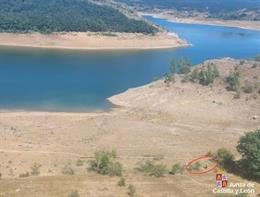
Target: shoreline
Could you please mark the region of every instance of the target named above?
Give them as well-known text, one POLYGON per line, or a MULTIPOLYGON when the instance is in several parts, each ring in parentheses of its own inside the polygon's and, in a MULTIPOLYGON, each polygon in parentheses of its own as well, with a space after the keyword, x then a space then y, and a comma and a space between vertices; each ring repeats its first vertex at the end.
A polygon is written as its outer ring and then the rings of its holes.
POLYGON ((207 25, 211 26, 228 27, 243 29, 255 31, 260 31, 260 22, 252 21, 248 21, 230 20, 225 20, 209 18, 195 18, 197 17, 191 18, 182 18, 176 17, 173 15, 172 15, 165 13, 159 13, 161 14, 153 13, 139 13, 143 16, 152 16, 152 17, 166 20, 169 22, 187 24, 207 25), (256 25, 257 23, 257 27, 256 25))
MULTIPOLYGON (((199 155, 204 155, 210 152, 215 152, 221 148, 225 148, 233 154, 235 159, 241 157, 236 151, 237 141, 247 132, 257 129, 260 123, 260 114, 259 109, 260 105, 259 86, 250 94, 245 94, 242 90, 240 99, 234 99, 235 92, 227 91, 223 82, 228 74, 237 68, 240 60, 225 58, 219 59, 207 60, 206 64, 212 62, 219 68, 219 77, 211 86, 204 86, 198 83, 188 82, 182 83, 182 75, 175 75, 175 82, 167 86, 162 79, 144 85, 129 89, 107 99, 122 107, 114 108, 108 112, 94 113, 26 112, 14 112, 0 113, 0 146, 1 174, 0 195, 21 197, 25 196, 32 197, 37 196, 41 197, 52 196, 66 196, 72 191, 79 191, 81 196, 112 196, 116 193, 120 196, 125 196, 127 191, 117 186, 118 177, 104 176, 86 170, 98 151, 116 151, 116 162, 122 165, 124 176, 128 183, 133 183, 142 197, 161 196, 163 191, 172 196, 180 197, 185 196, 215 197, 211 190, 215 185, 215 181, 209 182, 215 178, 215 174, 209 173, 199 177, 197 182, 185 175, 168 176, 168 169, 176 163, 183 165, 199 155), (145 175, 135 170, 139 162, 152 161, 165 166, 167 172, 163 178, 156 178, 145 175), (31 170, 37 163, 40 167, 37 176, 30 174, 31 170), (69 174, 64 172, 67 168, 74 173, 69 174), (201 187, 199 191, 195 188, 201 187), (253 94, 257 94, 255 99, 253 94)), ((260 72, 260 67, 251 67, 256 61, 246 61, 239 68, 243 82, 246 78, 252 84, 259 83, 259 79, 255 78, 260 72)), ((260 184, 244 179, 228 172, 229 181, 236 183, 253 183, 256 194, 260 192, 260 184)))
POLYGON ((174 48, 185 47, 189 46, 188 42, 179 38, 177 34, 159 33, 154 36, 134 33, 107 33, 79 32, 61 33, 54 33, 46 35, 45 34, 37 33, 20 34, 12 33, 0 33, 0 47, 12 47, 35 48, 49 49, 80 50, 137 50, 160 49, 167 49, 174 48))

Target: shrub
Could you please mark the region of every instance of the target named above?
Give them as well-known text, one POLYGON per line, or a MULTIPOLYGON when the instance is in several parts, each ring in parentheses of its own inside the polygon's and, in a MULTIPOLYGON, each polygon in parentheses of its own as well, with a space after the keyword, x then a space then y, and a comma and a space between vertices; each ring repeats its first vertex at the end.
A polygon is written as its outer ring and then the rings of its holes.
POLYGON ((125 179, 122 177, 121 177, 117 184, 117 185, 121 187, 125 186, 125 179))
POLYGON ((245 93, 249 94, 253 92, 253 86, 247 81, 246 81, 244 86, 243 89, 244 93, 245 93))
POLYGON ((256 179, 254 180, 260 181, 260 129, 255 129, 257 130, 248 133, 244 136, 241 137, 237 146, 238 153, 239 152, 242 156, 242 158, 239 163, 241 168, 244 172, 245 176, 251 179, 256 179))
POLYGON ((190 60, 183 58, 179 61, 179 74, 186 74, 190 73, 192 64, 191 64, 190 60))
POLYGON ((218 76, 219 78, 219 72, 217 68, 214 64, 210 63, 212 64, 209 64, 205 67, 201 69, 198 75, 199 81, 200 84, 204 85, 208 85, 214 82, 214 81, 218 76))
POLYGON ((191 165, 190 169, 193 170, 197 171, 201 169, 202 166, 200 162, 198 162, 194 163, 193 165, 191 165))
POLYGON ((121 176, 122 174, 122 166, 119 162, 115 162, 116 154, 114 151, 108 152, 110 151, 99 151, 95 153, 95 160, 91 161, 89 170, 94 171, 100 174, 114 176, 121 176))
POLYGON ((240 91, 237 91, 233 98, 236 99, 240 99, 241 96, 240 91))
POLYGON ((135 196, 136 194, 136 189, 135 188, 131 183, 128 187, 128 193, 126 193, 130 196, 135 196))
POLYGON ((21 178, 29 177, 30 175, 30 173, 28 172, 24 172, 26 173, 22 173, 18 176, 21 178))
POLYGON ((161 164, 155 164, 155 163, 151 161, 147 161, 143 163, 140 163, 138 167, 137 166, 137 170, 146 174, 149 176, 162 177, 167 172, 166 167, 165 165, 161 164))
POLYGON ((170 72, 172 75, 176 74, 176 71, 178 66, 178 62, 174 60, 172 60, 170 64, 170 72))
POLYGON ((240 60, 239 64, 242 65, 245 63, 245 60, 240 60))
POLYGON ((84 162, 83 160, 78 159, 76 163, 76 166, 80 167, 78 166, 83 166, 84 162))
POLYGON ((190 81, 190 76, 187 74, 185 74, 181 81, 182 83, 186 83, 190 81))
POLYGON ((64 166, 62 170, 62 173, 65 175, 74 175, 74 170, 68 165, 70 164, 68 164, 64 166))
POLYGON ((228 89, 234 91, 238 91, 240 86, 240 76, 239 71, 235 71, 229 75, 226 80, 228 84, 228 89))
POLYGON ((256 63, 254 63, 251 68, 257 68, 258 64, 256 63))
POLYGON ((180 164, 178 163, 177 163, 173 165, 171 171, 169 173, 173 175, 180 174, 184 173, 183 172, 183 170, 180 164))
POLYGON ((40 174, 40 172, 41 164, 37 163, 34 163, 31 167, 31 175, 36 176, 40 174))
POLYGON ((171 82, 174 82, 175 80, 173 76, 167 73, 164 75, 164 83, 168 84, 167 85, 167 87, 169 87, 171 82))
POLYGON ((234 170, 235 166, 234 157, 232 153, 226 149, 224 148, 220 148, 219 150, 218 148, 215 158, 218 162, 221 167, 228 171, 234 170))
POLYGON ((79 193, 77 192, 79 191, 74 190, 76 191, 72 191, 68 196, 69 197, 80 197, 79 193))
POLYGON ((198 68, 195 68, 192 72, 190 76, 190 80, 194 82, 197 82, 195 81, 199 80, 199 72, 198 68))
POLYGON ((2 173, 0 173, 0 181, 2 178, 2 173))

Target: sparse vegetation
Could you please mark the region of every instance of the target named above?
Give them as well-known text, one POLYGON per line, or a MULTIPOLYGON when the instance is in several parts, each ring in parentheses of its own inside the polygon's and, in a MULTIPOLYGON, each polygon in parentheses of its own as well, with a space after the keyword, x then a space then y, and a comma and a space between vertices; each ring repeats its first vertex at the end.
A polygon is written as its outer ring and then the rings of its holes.
POLYGON ((239 71, 235 71, 229 74, 231 75, 228 76, 226 80, 228 84, 228 90, 235 91, 239 91, 240 85, 240 75, 239 71))
POLYGON ((21 178, 25 178, 30 176, 30 173, 28 172, 24 172, 26 173, 22 173, 18 176, 21 178))
POLYGON ((125 179, 122 177, 121 177, 117 184, 118 186, 123 187, 125 186, 125 179))
POLYGON ((84 161, 79 159, 78 159, 76 163, 76 167, 77 165, 79 167, 84 165, 84 161))
POLYGON ((40 174, 40 169, 42 165, 38 163, 34 163, 31 167, 31 175, 36 176, 40 174))
POLYGON ((99 151, 95 153, 95 160, 91 161, 89 170, 92 171, 94 171, 100 174, 114 176, 121 176, 122 174, 122 165, 118 162, 115 161, 116 155, 117 154, 113 151, 109 152, 110 151, 99 151))
POLYGON ((72 191, 68 196, 69 197, 80 197, 79 193, 77 192, 79 191, 74 190, 76 191, 72 191))
POLYGON ((198 162, 194 163, 194 164, 190 166, 189 170, 194 171, 198 171, 202 168, 202 164, 199 162, 198 162))
POLYGON ((254 63, 251 68, 257 68, 258 64, 256 63, 254 63))
POLYGON ((127 194, 130 196, 135 196, 136 195, 136 191, 135 187, 131 184, 128 186, 128 190, 127 194))
POLYGON ((67 165, 65 165, 62 169, 62 173, 65 175, 74 175, 74 171, 70 166, 68 163, 67 165))
POLYGON ((155 155, 153 156, 153 160, 158 161, 164 159, 164 156, 160 154, 155 155))
POLYGON ((243 89, 244 93, 249 94, 253 92, 253 86, 250 82, 246 81, 245 82, 243 89))
POLYGON ((149 176, 161 177, 164 176, 167 171, 166 166, 162 164, 156 164, 152 161, 145 161, 144 163, 140 163, 138 167, 136 169, 139 171, 144 173, 149 176))
POLYGON ((177 66, 179 66, 176 68, 179 68, 179 74, 186 74, 190 73, 192 64, 191 61, 185 58, 183 58, 178 62, 177 66))
POLYGON ((183 172, 183 169, 180 163, 177 163, 173 165, 171 171, 169 173, 173 175, 180 174, 184 173, 183 172))
POLYGON ((176 60, 172 60, 170 64, 169 73, 166 73, 164 76, 164 82, 169 86, 171 82, 175 83, 175 75, 176 73, 181 74, 189 75, 187 74, 190 73, 192 64, 189 59, 183 58, 178 61, 176 60))
POLYGON ((219 72, 216 66, 217 65, 215 65, 211 63, 206 64, 208 65, 201 67, 203 68, 198 68, 194 69, 190 76, 190 80, 194 82, 197 82, 203 85, 207 85, 212 84, 217 77, 219 77, 219 72))

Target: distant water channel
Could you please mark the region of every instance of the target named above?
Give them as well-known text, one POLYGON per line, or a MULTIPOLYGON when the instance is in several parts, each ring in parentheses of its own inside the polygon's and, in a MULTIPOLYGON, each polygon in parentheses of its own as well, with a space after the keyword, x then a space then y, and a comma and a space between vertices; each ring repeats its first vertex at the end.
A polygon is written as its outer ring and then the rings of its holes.
POLYGON ((260 53, 260 32, 235 28, 215 26, 171 23, 165 20, 148 17, 148 19, 170 31, 176 32, 180 37, 185 39, 192 43, 192 47, 176 49, 157 50, 111 51, 54 50, 50 49, 40 49, 0 47, 0 110, 28 110, 51 111, 82 112, 109 109, 111 105, 106 98, 124 91, 130 88, 146 84, 163 75, 168 69, 171 58, 189 57, 193 63, 198 63, 207 59, 224 57, 243 58, 252 58, 260 53))

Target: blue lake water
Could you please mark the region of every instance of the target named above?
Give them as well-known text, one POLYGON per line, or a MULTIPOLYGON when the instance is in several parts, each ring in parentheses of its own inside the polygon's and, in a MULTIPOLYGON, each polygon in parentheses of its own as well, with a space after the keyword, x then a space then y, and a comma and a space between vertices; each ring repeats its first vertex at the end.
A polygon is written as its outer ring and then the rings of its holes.
POLYGON ((180 24, 170 23, 164 20, 147 17, 147 18, 171 31, 176 32, 180 37, 185 39, 192 43, 192 47, 177 49, 158 50, 112 51, 94 51, 60 50, 20 48, 12 48, 4 47, 0 48, 0 110, 30 110, 53 111, 87 111, 109 109, 111 105, 106 98, 118 93, 122 92, 130 88, 146 84, 163 75, 168 71, 170 60, 174 58, 186 57, 191 59, 194 64, 207 59, 224 57, 243 58, 252 58, 260 53, 260 32, 235 28, 201 25, 180 24))

